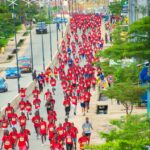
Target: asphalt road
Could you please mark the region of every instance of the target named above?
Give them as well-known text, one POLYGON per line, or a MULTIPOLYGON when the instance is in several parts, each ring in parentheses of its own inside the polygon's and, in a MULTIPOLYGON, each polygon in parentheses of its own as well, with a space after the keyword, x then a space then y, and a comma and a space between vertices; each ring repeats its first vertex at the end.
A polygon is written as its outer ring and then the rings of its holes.
MULTIPOLYGON (((34 29, 32 32, 32 42, 34 63, 34 69, 38 71, 36 72, 41 72, 43 69, 43 61, 42 56, 43 58, 42 51, 42 35, 40 34, 37 35, 34 29)), ((17 79, 7 79, 8 87, 8 92, 4 93, 0 93, 0 108, 1 110, 10 102, 15 98, 18 93, 17 92, 17 79)), ((48 30, 48 34, 43 34, 44 55, 45 59, 45 66, 47 66, 50 61, 50 35, 48 30)), ((53 24, 51 26, 52 48, 52 52, 53 56, 56 54, 57 50, 57 39, 56 26, 57 25, 53 24)), ((20 87, 27 87, 27 86, 32 80, 31 73, 26 73, 28 74, 22 74, 22 76, 20 79, 20 87)), ((26 46, 26 49, 24 53, 25 56, 31 56, 30 45, 30 40, 28 40, 28 42, 26 46)), ((59 40, 61 37, 61 33, 59 33, 59 40)), ((49 31, 49 27, 47 27, 48 29, 49 31)))

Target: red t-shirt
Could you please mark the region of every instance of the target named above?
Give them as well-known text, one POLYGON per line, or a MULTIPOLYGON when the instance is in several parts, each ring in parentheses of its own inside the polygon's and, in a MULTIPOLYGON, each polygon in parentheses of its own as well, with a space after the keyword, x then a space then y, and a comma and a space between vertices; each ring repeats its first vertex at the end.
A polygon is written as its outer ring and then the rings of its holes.
POLYGON ((50 79, 50 82, 51 86, 56 86, 56 81, 53 77, 53 79, 50 79))
POLYGON ((73 138, 77 138, 78 129, 75 127, 71 127, 71 130, 70 128, 72 135, 73 138))
POLYGON ((82 150, 83 146, 87 145, 89 141, 89 138, 85 136, 81 136, 83 137, 80 137, 78 141, 80 145, 80 149, 82 150))
POLYGON ((45 94, 45 95, 47 101, 50 97, 51 99, 52 94, 49 90, 49 93, 48 90, 45 94))
POLYGON ((60 141, 56 142, 58 143, 54 142, 51 142, 51 150, 63 150, 63 148, 61 144, 60 145, 60 141))
POLYGON ((18 133, 13 131, 9 133, 11 134, 10 135, 12 138, 13 143, 16 143, 18 138, 18 133))
POLYGON ((69 127, 71 127, 71 123, 69 122, 64 122, 63 125, 63 127, 65 130, 69 127))
POLYGON ((45 121, 41 121, 43 122, 40 122, 40 134, 46 134, 47 125, 45 121))
POLYGON ((12 138, 13 137, 4 135, 2 138, 2 142, 4 143, 4 149, 8 150, 12 148, 12 141, 13 143, 12 138))
POLYGON ((32 104, 29 102, 27 102, 26 105, 26 111, 29 112, 32 110, 32 104))
POLYGON ((8 119, 5 119, 1 121, 1 126, 4 130, 5 129, 8 127, 8 119))
POLYGON ((32 93, 34 97, 38 97, 38 96, 40 93, 41 92, 37 89, 35 90, 33 90, 32 93))
POLYGON ((65 134, 64 129, 63 127, 59 127, 55 130, 57 130, 58 136, 62 139, 64 136, 64 132, 65 134))
POLYGON ((11 115, 11 123, 12 125, 16 125, 17 123, 17 119, 18 117, 16 113, 12 114, 11 115))
POLYGON ((27 139, 28 139, 26 134, 24 133, 19 133, 18 136, 18 147, 21 147, 26 146, 27 139))
POLYGON ((49 124, 48 126, 49 138, 50 139, 52 139, 54 135, 54 130, 56 126, 54 125, 56 124, 51 123, 53 124, 49 124))
POLYGON ((26 116, 20 116, 19 119, 20 126, 26 126, 26 116))
POLYGON ((12 110, 13 112, 13 107, 11 106, 7 107, 6 107, 5 111, 8 118, 12 117, 11 116, 12 110))
POLYGON ((66 144, 73 144, 73 136, 71 132, 66 132, 65 134, 66 144))
POLYGON ((63 101, 63 104, 65 107, 69 107, 70 105, 70 100, 67 99, 63 101))
POLYGON ((26 88, 21 88, 20 91, 20 97, 23 98, 26 96, 26 88))
POLYGON ((19 103, 19 107, 21 111, 25 110, 26 102, 21 100, 19 103))
POLYGON ((40 116, 33 116, 32 121, 35 127, 40 127, 40 118, 41 120, 40 116))
POLYGON ((34 107, 35 105, 35 109, 39 109, 40 107, 41 100, 39 99, 34 99, 33 102, 34 107))

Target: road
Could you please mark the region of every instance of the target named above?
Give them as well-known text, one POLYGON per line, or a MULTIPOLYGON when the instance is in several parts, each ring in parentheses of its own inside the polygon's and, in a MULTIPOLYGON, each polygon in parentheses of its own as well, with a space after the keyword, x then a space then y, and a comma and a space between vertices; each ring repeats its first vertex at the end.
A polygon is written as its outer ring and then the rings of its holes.
MULTIPOLYGON (((35 32, 35 30, 33 30, 32 33, 32 43, 33 47, 34 69, 38 70, 37 71, 37 72, 41 72, 43 70, 42 47, 42 35, 40 34, 37 35, 35 32)), ((0 93, 0 101, 1 99, 0 108, 1 110, 10 102, 15 98, 18 93, 17 92, 17 79, 9 79, 7 80, 8 86, 8 92, 4 93, 0 93)), ((44 51, 45 61, 45 66, 47 66, 50 61, 50 35, 48 30, 48 34, 43 34, 44 51)), ((52 48, 52 52, 53 56, 56 54, 57 50, 57 41, 56 26, 57 25, 53 24, 51 26, 52 48)), ((23 87, 27 87, 27 86, 32 80, 31 73, 27 73, 29 74, 22 74, 22 76, 20 79, 20 86, 23 87)), ((30 47, 30 41, 29 39, 26 45, 25 44, 26 49, 25 50, 24 55, 29 56, 31 56, 30 47)), ((61 33, 59 33, 59 40, 61 37, 61 33)), ((64 24, 64 28, 65 30, 65 26, 64 24)), ((49 31, 49 26, 48 29, 49 31)))
MULTIPOLYGON (((63 104, 64 96, 63 91, 61 86, 60 81, 61 80, 57 79, 56 90, 56 92, 54 96, 53 96, 56 102, 55 106, 55 110, 57 113, 57 121, 56 125, 60 124, 58 123, 63 123, 65 118, 65 113, 63 104)), ((34 149, 43 150, 49 150, 50 148, 50 144, 48 140, 47 140, 46 144, 42 145, 40 138, 38 141, 36 138, 36 133, 35 133, 33 124, 31 121, 33 115, 34 115, 35 110, 34 108, 32 112, 32 116, 30 116, 30 120, 27 123, 27 127, 25 127, 31 131, 31 136, 29 137, 30 145, 30 150, 36 150, 34 149)), ((34 57, 37 57, 35 61, 34 59, 34 65, 35 65, 37 70, 41 71, 42 69, 42 60, 40 55, 42 55, 42 53, 40 51, 41 46, 40 39, 40 35, 36 35, 37 41, 33 41, 33 48, 37 50, 36 52, 34 50, 34 57), (38 41, 39 39, 39 43, 34 43, 38 41), (38 53, 39 51, 39 54, 36 53, 38 53)), ((47 120, 47 114, 45 106, 44 93, 47 89, 48 87, 51 91, 51 87, 48 85, 44 88, 44 92, 40 95, 41 103, 40 115, 45 119, 43 120, 47 120)), ((47 51, 47 56, 46 60, 48 64, 49 61, 50 55, 49 57, 48 52, 50 51, 47 51)), ((72 110, 70 114, 70 119, 73 119, 74 115, 72 110)), ((48 35, 44 35, 44 41, 48 40, 48 35)), ((24 77, 25 80, 29 79, 30 81, 31 79, 31 77, 24 77)), ((48 50, 49 46, 48 41, 45 45, 46 48, 46 45, 48 50)), ((32 96, 30 96, 29 99, 31 101, 33 100, 32 96)), ((0 140, 2 136, 2 132, 0 132, 0 140)), ((55 49, 56 49, 57 45, 53 44, 55 49)), ((29 52, 28 50, 26 54, 30 54, 30 50, 29 52)), ((53 53, 57 52, 54 49, 53 53)), ((17 129, 19 133, 19 128, 17 128, 17 129)), ((23 77, 21 80, 23 81, 23 77)), ((10 131, 11 131, 10 127, 9 130, 10 131)), ((19 110, 18 113, 20 114, 19 110)), ((67 71, 67 66, 66 69, 67 71)))

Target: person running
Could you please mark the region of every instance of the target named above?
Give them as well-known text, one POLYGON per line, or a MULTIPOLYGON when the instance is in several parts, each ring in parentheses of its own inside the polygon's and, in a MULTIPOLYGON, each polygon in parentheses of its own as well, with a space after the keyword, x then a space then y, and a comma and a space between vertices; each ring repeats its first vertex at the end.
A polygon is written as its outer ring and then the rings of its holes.
POLYGON ((39 138, 39 136, 40 132, 39 134, 40 126, 40 120, 41 120, 40 116, 39 111, 36 111, 34 116, 32 117, 32 121, 34 125, 34 127, 37 137, 38 140, 39 138))
POLYGON ((1 148, 0 149, 2 150, 4 146, 4 149, 6 150, 11 150, 12 148, 13 139, 12 138, 9 134, 9 131, 7 130, 5 130, 2 138, 1 148))
POLYGON ((29 115, 33 114, 32 113, 32 106, 31 101, 30 103, 28 99, 26 102, 26 110, 27 116, 27 120, 29 120, 29 115))
POLYGON ((79 137, 78 142, 80 146, 80 150, 85 150, 83 148, 84 146, 89 144, 89 139, 85 134, 84 132, 83 132, 81 137, 79 137))
MULTIPOLYGON (((9 122, 10 123, 11 120, 11 114, 14 109, 14 108, 12 107, 10 103, 8 103, 7 107, 5 108, 5 114, 7 116, 9 122)), ((10 125, 11 125, 11 124, 10 125)))
POLYGON ((55 95, 56 87, 55 89, 56 83, 56 79, 52 77, 50 79, 50 84, 52 88, 53 95, 55 95))
POLYGON ((13 109, 12 112, 10 115, 11 119, 10 124, 12 128, 15 127, 16 129, 18 120, 18 116, 14 111, 13 109))
POLYGON ((19 102, 19 108, 21 112, 24 112, 26 107, 26 101, 25 103, 24 99, 20 99, 22 100, 19 102))
POLYGON ((13 126, 11 133, 10 131, 10 135, 12 138, 12 148, 15 149, 16 149, 18 138, 18 133, 16 128, 14 127, 13 126))
POLYGON ((77 148, 77 138, 78 130, 74 125, 74 123, 72 123, 71 126, 70 131, 71 129, 73 140, 73 148, 76 150, 77 148))
POLYGON ((92 129, 93 129, 92 125, 89 121, 89 119, 90 118, 86 117, 86 121, 85 122, 82 126, 83 132, 85 135, 86 136, 89 138, 89 142, 90 142, 91 130, 92 129))
POLYGON ((21 112, 21 114, 18 119, 19 120, 19 124, 21 128, 22 127, 26 126, 26 123, 27 119, 25 115, 25 113, 21 112))
POLYGON ((41 118, 40 125, 40 132, 42 144, 44 144, 44 142, 46 142, 47 126, 47 125, 46 121, 43 120, 43 118, 41 118))
POLYGON ((21 129, 19 134, 18 135, 18 146, 19 150, 28 150, 29 148, 29 141, 27 137, 26 133, 24 133, 23 129, 21 129))
POLYGON ((1 122, 1 126, 2 130, 7 130, 9 123, 8 118, 4 115, 3 114, 1 122))
POLYGON ((33 99, 33 104, 36 110, 39 110, 40 109, 41 101, 38 97, 35 97, 34 101, 33 99))
POLYGON ((71 103, 70 102, 70 98, 66 96, 63 102, 63 104, 65 108, 65 113, 68 118, 69 118, 70 109, 71 103))
POLYGON ((70 127, 67 127, 65 134, 66 146, 66 150, 73 150, 73 135, 70 129, 70 127))
POLYGON ((52 99, 52 94, 50 90, 48 88, 44 95, 44 98, 47 102, 51 97, 52 99))

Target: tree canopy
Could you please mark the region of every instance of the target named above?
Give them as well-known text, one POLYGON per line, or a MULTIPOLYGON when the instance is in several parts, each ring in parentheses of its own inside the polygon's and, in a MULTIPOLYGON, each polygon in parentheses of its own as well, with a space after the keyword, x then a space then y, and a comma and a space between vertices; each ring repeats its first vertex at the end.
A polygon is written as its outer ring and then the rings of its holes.
POLYGON ((116 59, 131 58, 133 57, 137 59, 138 60, 150 60, 150 43, 149 45, 150 37, 150 17, 145 17, 141 19, 140 19, 129 26, 128 36, 125 38, 128 38, 124 41, 121 41, 121 30, 117 28, 114 31, 115 35, 119 34, 118 38, 113 37, 114 43, 112 46, 104 50, 97 53, 98 58, 99 56, 111 59, 116 59))
POLYGON ((150 145, 150 127, 149 129, 150 124, 150 120, 147 119, 146 115, 131 115, 123 117, 121 119, 117 120, 113 120, 110 122, 113 127, 113 129, 107 133, 103 132, 100 133, 101 138, 104 138, 106 141, 107 142, 101 145, 90 145, 85 147, 88 148, 94 148, 94 150, 134 150, 147 150, 147 146, 150 145))

